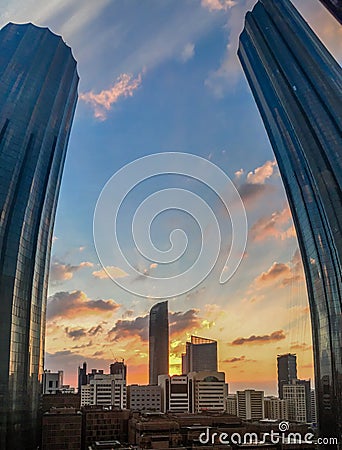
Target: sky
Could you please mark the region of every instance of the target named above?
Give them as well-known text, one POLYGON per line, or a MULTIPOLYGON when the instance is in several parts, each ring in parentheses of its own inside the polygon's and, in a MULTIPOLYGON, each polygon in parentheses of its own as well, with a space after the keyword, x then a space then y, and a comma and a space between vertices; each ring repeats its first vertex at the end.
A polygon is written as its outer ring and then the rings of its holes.
MULTIPOLYGON (((172 374, 180 373, 180 357, 191 334, 217 339, 219 352, 219 369, 225 372, 230 392, 245 388, 259 388, 276 395, 276 355, 290 352, 296 353, 300 378, 313 378, 311 329, 305 283, 294 227, 275 159, 260 117, 236 55, 245 13, 253 7, 254 0, 144 0, 3 0, 0 24, 31 22, 59 34, 72 49, 80 75, 79 98, 70 139, 57 211, 51 261, 47 318, 45 368, 54 371, 64 369, 64 382, 76 386, 77 366, 87 360, 88 368, 108 370, 110 362, 124 358, 128 366, 128 383, 148 383, 148 312, 165 294, 161 284, 165 278, 185 273, 190 285, 186 289, 178 282, 171 283, 169 303, 170 340, 170 370, 172 374), (107 184, 108 199, 119 198, 127 184, 132 188, 120 206, 116 234, 121 250, 113 251, 110 230, 114 229, 111 205, 105 204, 100 220, 94 243, 93 224, 95 208, 103 188, 120 169, 122 176, 107 184), (226 263, 233 236, 244 237, 244 225, 239 207, 234 204, 225 209, 224 198, 231 202, 235 185, 247 213, 247 247, 232 255, 240 266, 227 282, 220 284, 220 276, 231 269, 226 263), (193 155, 193 163, 183 163, 174 153, 161 174, 143 178, 156 166, 158 153, 175 152, 193 155), (176 251, 174 262, 164 263, 140 254, 137 246, 149 256, 148 232, 155 247, 168 257, 176 251), (216 224, 220 228, 219 251, 212 271, 201 281, 199 275, 211 259, 217 239, 216 224), (174 197, 156 197, 156 203, 143 203, 155 193, 174 189, 174 197), (192 216, 202 209, 201 199, 211 206, 198 216, 199 226, 192 216), (127 273, 121 251, 138 275, 127 273), (126 165, 149 155, 154 158, 141 160, 129 173, 126 165), (234 183, 226 186, 219 181, 223 173, 234 183), (239 226, 232 227, 230 220, 240 214, 239 226), (139 220, 133 238, 131 226, 137 216, 139 220), (168 205, 174 206, 155 217, 152 211, 161 211, 168 205), (187 174, 197 172, 197 180, 187 174), (137 179, 144 180, 133 188, 137 179)), ((295 5, 338 61, 342 60, 341 28, 317 0, 295 0, 295 5)))

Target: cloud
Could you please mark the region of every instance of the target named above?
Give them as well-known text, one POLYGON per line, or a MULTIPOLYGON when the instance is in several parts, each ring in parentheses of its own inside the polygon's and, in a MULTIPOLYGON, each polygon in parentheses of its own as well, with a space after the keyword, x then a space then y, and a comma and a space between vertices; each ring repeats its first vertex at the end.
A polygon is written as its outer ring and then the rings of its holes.
POLYGON ((228 359, 223 360, 222 363, 227 363, 229 364, 239 362, 243 362, 247 361, 245 356, 240 356, 242 357, 235 357, 228 359))
POLYGON ((244 175, 244 171, 242 168, 240 169, 234 173, 236 179, 238 180, 244 175))
POLYGON ((192 43, 187 43, 184 47, 181 54, 181 58, 183 62, 186 62, 192 58, 194 58, 193 57, 195 53, 195 45, 192 43))
POLYGON ((251 335, 250 337, 246 338, 238 338, 234 340, 231 344, 232 345, 237 346, 236 345, 253 344, 262 344, 276 342, 282 340, 286 338, 286 336, 283 330, 273 331, 270 335, 264 335, 260 336, 256 335, 251 335))
POLYGON ((117 278, 122 278, 128 276, 128 275, 125 271, 118 267, 114 266, 107 266, 101 269, 102 270, 92 272, 92 275, 96 278, 100 279, 117 278))
POLYGON ((266 161, 262 166, 258 167, 253 171, 249 172, 247 175, 247 182, 253 184, 264 184, 266 180, 270 178, 273 175, 274 171, 274 167, 276 166, 276 162, 274 161, 266 161))
POLYGON ((289 238, 296 237, 296 233, 292 222, 292 218, 290 210, 288 206, 283 209, 284 210, 274 212, 270 215, 263 217, 256 222, 251 228, 250 233, 252 240, 256 242, 259 241, 263 241, 270 238, 285 240, 289 238))
POLYGON ((73 278, 74 273, 78 271, 82 268, 89 267, 93 267, 93 263, 85 261, 77 265, 66 264, 57 260, 58 259, 53 259, 50 268, 50 282, 53 284, 57 284, 63 281, 69 280, 73 278))
POLYGON ((150 269, 154 269, 158 267, 158 264, 156 263, 151 263, 150 265, 150 269))
POLYGON ((170 334, 177 334, 181 333, 185 331, 189 331, 193 329, 200 328, 202 324, 202 318, 198 316, 199 310, 195 309, 191 309, 185 312, 173 312, 169 313, 169 318, 170 334))
POLYGON ((296 343, 292 343, 290 347, 290 350, 295 350, 302 351, 311 350, 313 346, 305 343, 301 343, 295 342, 296 343))
POLYGON ((123 339, 128 338, 139 337, 141 341, 148 341, 148 333, 149 315, 144 316, 139 316, 132 320, 123 320, 121 319, 116 322, 114 327, 108 333, 112 341, 119 341, 123 339))
POLYGON ((246 207, 255 204, 257 199, 272 192, 274 192, 275 188, 274 186, 265 184, 256 184, 244 183, 239 186, 238 190, 241 197, 246 207))
POLYGON ((114 312, 121 306, 112 299, 104 300, 90 300, 84 292, 78 290, 71 292, 58 292, 48 298, 47 313, 47 317, 49 320, 55 317, 63 317, 70 318, 91 313, 91 314, 103 312, 114 312))
POLYGON ((67 327, 66 326, 65 331, 66 335, 74 340, 77 340, 87 335, 87 333, 85 329, 84 328, 80 328, 70 329, 67 327))
POLYGON ((271 266, 267 271, 263 272, 257 277, 255 279, 253 283, 253 287, 259 289, 265 287, 270 287, 270 285, 277 285, 281 287, 285 287, 292 283, 296 281, 300 281, 304 279, 302 265, 298 249, 297 249, 289 263, 284 263, 274 262, 271 266))
POLYGON ((104 331, 102 325, 100 324, 98 325, 93 327, 88 330, 88 334, 92 336, 97 336, 95 335, 100 334, 104 331))
POLYGON ((135 90, 141 85, 142 77, 141 73, 134 79, 132 74, 122 73, 116 80, 113 86, 107 90, 103 90, 98 94, 96 94, 92 91, 80 94, 79 98, 93 107, 94 111, 94 117, 100 120, 105 120, 107 113, 111 108, 113 104, 117 103, 120 98, 132 97, 135 90))
POLYGON ((233 0, 202 0, 201 5, 204 7, 209 9, 210 11, 225 10, 225 11, 229 9, 237 4, 237 2, 233 0))

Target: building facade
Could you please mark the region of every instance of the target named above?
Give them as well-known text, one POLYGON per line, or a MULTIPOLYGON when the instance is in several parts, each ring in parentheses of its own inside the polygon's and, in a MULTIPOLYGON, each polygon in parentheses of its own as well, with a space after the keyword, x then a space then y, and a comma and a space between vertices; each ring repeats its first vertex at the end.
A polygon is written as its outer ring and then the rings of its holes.
POLYGON ((308 423, 307 412, 307 401, 305 387, 306 386, 294 383, 290 385, 284 385, 283 391, 284 395, 284 400, 287 400, 288 404, 288 419, 291 421, 308 423))
POLYGON ((158 383, 161 388, 162 408, 162 412, 188 412, 190 407, 189 402, 188 377, 185 375, 160 375, 158 378, 158 383))
POLYGON ((237 416, 243 420, 260 420, 265 418, 264 410, 264 391, 258 391, 250 389, 242 391, 237 391, 237 416))
POLYGON ((55 394, 61 391, 63 387, 63 371, 59 371, 54 373, 48 370, 44 370, 43 376, 42 379, 42 393, 45 394, 55 394))
POLYGON ((68 141, 77 99, 78 77, 74 58, 62 39, 45 28, 39 28, 31 24, 19 25, 9 23, 0 32, 0 208, 2 212, 0 220, 0 290, 1 294, 0 311, 0 448, 35 448, 36 435, 35 431, 39 403, 40 381, 43 371, 43 356, 45 329, 45 315, 50 252, 56 207, 68 141))
POLYGON ((288 420, 288 400, 281 399, 274 397, 265 397, 264 400, 264 410, 266 419, 283 421, 284 420, 288 420))
POLYGON ((342 25, 342 5, 340 0, 320 0, 321 2, 342 25))
POLYGON ((82 420, 82 414, 79 410, 72 408, 55 408, 43 414, 42 423, 42 450, 59 450, 63 449, 74 450, 81 450, 82 420))
POLYGON ((127 408, 134 411, 161 411, 161 387, 153 385, 128 385, 127 388, 127 408))
POLYGON ((207 370, 210 371, 218 371, 217 356, 217 341, 209 339, 196 336, 191 336, 191 341, 186 343, 186 353, 182 355, 182 373, 187 374, 190 372, 199 372, 207 370))
POLYGON ((277 357, 277 363, 278 385, 278 395, 281 400, 283 397, 283 391, 282 386, 285 384, 290 384, 293 379, 297 379, 297 362, 296 355, 288 353, 289 354, 279 355, 277 357))
POLYGON ((149 320, 149 384, 154 385, 158 385, 158 375, 165 375, 169 373, 169 333, 168 310, 168 303, 166 300, 165 302, 161 302, 153 306, 150 311, 149 320))
POLYGON ((102 406, 110 406, 119 409, 126 409, 127 405, 127 398, 126 381, 121 375, 101 374, 102 375, 97 374, 90 380, 89 384, 81 386, 81 406, 93 405, 102 406))
POLYGON ((208 411, 221 413, 226 411, 226 405, 228 394, 228 386, 225 380, 225 372, 209 371, 203 371, 201 372, 192 372, 188 374, 188 378, 189 404, 191 413, 199 413, 208 411))
POLYGON ((247 13, 244 30, 241 35, 238 54, 269 136, 277 161, 292 212, 305 272, 312 326, 318 421, 321 435, 342 435, 342 189, 342 137, 342 70, 297 11, 289 0, 274 1, 270 0, 259 0, 252 12, 247 13))

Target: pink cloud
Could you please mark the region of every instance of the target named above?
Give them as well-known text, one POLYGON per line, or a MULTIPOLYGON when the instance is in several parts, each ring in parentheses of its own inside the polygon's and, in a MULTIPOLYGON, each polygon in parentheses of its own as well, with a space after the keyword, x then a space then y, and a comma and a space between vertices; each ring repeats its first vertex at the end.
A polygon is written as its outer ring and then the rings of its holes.
POLYGON ((253 184, 264 184, 266 180, 270 178, 273 175, 274 171, 274 167, 276 166, 276 162, 274 161, 266 161, 262 166, 258 167, 253 171, 249 172, 247 175, 247 182, 253 184))
POLYGON ((256 222, 252 227, 250 231, 250 235, 254 241, 263 241, 270 238, 285 240, 296 236, 295 228, 292 222, 292 218, 289 207, 286 207, 282 210, 273 212, 271 215, 263 217, 256 222))
POLYGON ((96 118, 100 120, 105 120, 107 112, 111 109, 112 105, 116 103, 121 97, 131 97, 136 89, 141 85, 142 75, 140 74, 135 78, 130 74, 122 73, 117 79, 112 87, 106 90, 102 90, 99 94, 96 94, 92 91, 80 94, 79 98, 93 107, 95 119, 96 118))

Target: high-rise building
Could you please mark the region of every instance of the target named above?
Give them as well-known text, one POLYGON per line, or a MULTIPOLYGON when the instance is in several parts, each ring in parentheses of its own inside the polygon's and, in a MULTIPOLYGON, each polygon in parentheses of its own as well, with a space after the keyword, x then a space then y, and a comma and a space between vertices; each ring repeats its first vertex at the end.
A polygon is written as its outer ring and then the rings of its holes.
POLYGON ((264 391, 258 391, 251 389, 241 391, 237 391, 237 416, 244 420, 259 420, 264 419, 264 391))
MULTIPOLYGON (((307 411, 307 406, 308 398, 307 400, 305 385, 296 383, 294 379, 291 384, 286 385, 285 384, 283 388, 284 400, 287 400, 288 404, 288 419, 292 421, 301 422, 308 422, 307 411)), ((311 397, 310 395, 309 403, 311 408, 311 397)))
POLYGON ((207 411, 218 412, 222 412, 226 411, 228 391, 228 386, 225 380, 225 372, 209 371, 203 371, 201 372, 192 372, 188 374, 188 379, 189 405, 190 409, 189 412, 194 413, 199 413, 207 411))
POLYGON ((182 355, 182 373, 186 374, 190 372, 199 372, 207 370, 210 371, 217 371, 218 367, 217 360, 217 341, 214 340, 196 336, 191 336, 191 341, 186 343, 186 353, 182 355))
POLYGON ((320 0, 320 1, 334 16, 342 25, 342 5, 341 0, 320 0))
POLYGON ((127 408, 136 411, 161 411, 161 387, 157 385, 137 385, 135 384, 127 386, 127 408))
POLYGON ((287 353, 289 354, 279 355, 277 357, 277 362, 278 384, 278 395, 280 399, 283 399, 283 391, 282 386, 285 384, 290 384, 293 379, 297 379, 297 362, 295 354, 287 353))
POLYGON ((46 28, 39 28, 31 24, 19 25, 10 23, 0 30, 0 251, 0 343, 0 448, 36 448, 36 424, 39 402, 40 385, 39 380, 43 372, 43 360, 46 302, 51 243, 56 207, 69 136, 77 99, 78 78, 75 59, 61 37, 55 35, 46 28))
POLYGON ((81 386, 87 384, 87 364, 85 361, 82 366, 83 367, 78 367, 78 393, 82 392, 81 391, 81 386))
POLYGON ((150 311, 149 320, 149 384, 154 385, 158 385, 158 376, 168 374, 169 370, 169 333, 168 310, 168 302, 164 301, 153 306, 150 311))
POLYGON ((239 57, 262 117, 274 151, 292 212, 305 272, 312 326, 318 421, 321 435, 342 435, 342 188, 342 72, 340 67, 297 11, 289 0, 260 0, 246 16, 245 26, 240 38, 239 57))
POLYGON ((190 409, 189 402, 190 401, 189 394, 188 377, 185 375, 160 375, 158 378, 158 383, 161 388, 162 406, 162 412, 189 412, 190 409))

